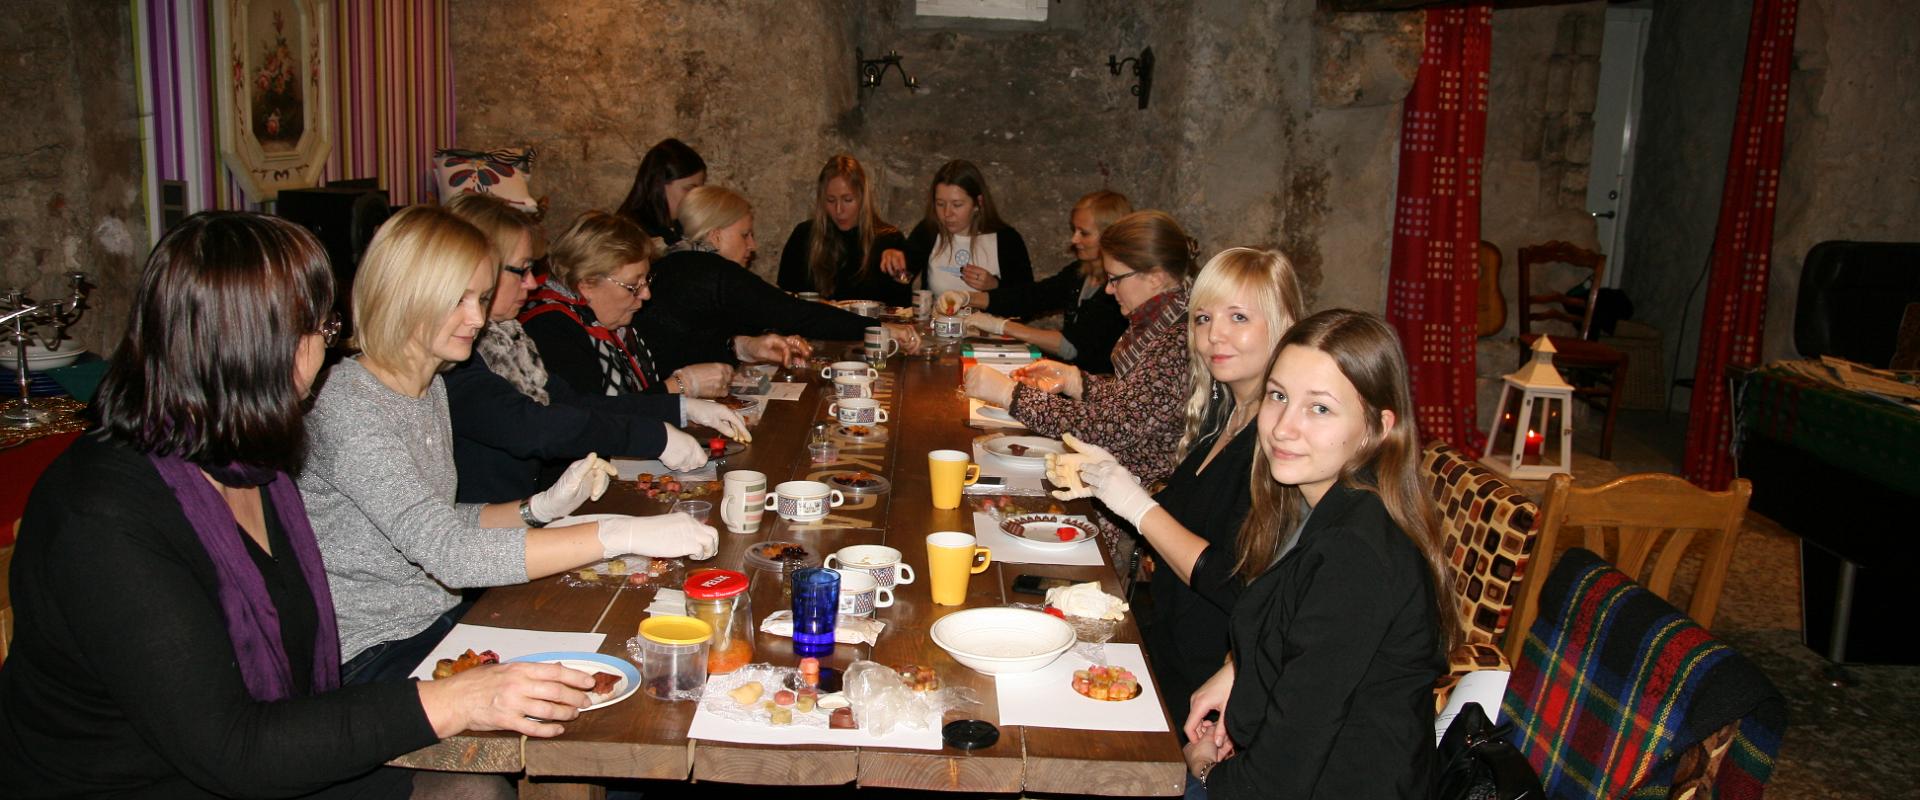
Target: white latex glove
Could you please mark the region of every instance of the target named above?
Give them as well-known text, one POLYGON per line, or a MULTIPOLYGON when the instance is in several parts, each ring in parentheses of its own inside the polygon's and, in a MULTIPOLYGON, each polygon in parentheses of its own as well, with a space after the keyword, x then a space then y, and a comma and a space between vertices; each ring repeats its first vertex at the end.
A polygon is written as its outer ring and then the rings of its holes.
POLYGON ((1125 520, 1137 530, 1141 521, 1148 512, 1159 505, 1130 471, 1116 461, 1095 461, 1081 464, 1078 474, 1084 483, 1093 488, 1093 495, 1119 517, 1125 520))
POLYGON ((988 366, 976 365, 967 372, 964 379, 964 391, 968 396, 1002 408, 1008 408, 1012 400, 1016 384, 1013 379, 998 370, 988 366))
POLYGON ((1043 359, 1015 370, 1011 376, 1021 383, 1050 394, 1060 394, 1077 400, 1082 398, 1084 385, 1082 373, 1077 367, 1051 359, 1043 359))
POLYGON ((1062 489, 1052 492, 1053 496, 1062 500, 1073 500, 1094 496, 1094 489, 1082 480, 1082 469, 1084 465, 1106 462, 1117 463, 1117 459, 1108 451, 1098 446, 1087 443, 1070 434, 1063 435, 1062 440, 1071 451, 1063 454, 1046 454, 1045 459, 1045 473, 1048 480, 1062 489))
POLYGON ((945 315, 951 315, 959 313, 961 309, 969 307, 971 296, 969 292, 961 290, 948 290, 940 294, 936 300, 936 310, 945 315))
POLYGON ((706 465, 708 461, 708 450, 696 439, 673 425, 664 423, 667 433, 667 441, 658 459, 670 470, 679 471, 697 469, 706 465))
POLYGON ((613 465, 594 454, 589 454, 568 467, 552 487, 529 498, 529 508, 535 518, 542 520, 554 520, 568 515, 587 501, 599 499, 608 487, 610 480, 619 474, 613 465))
POLYGON ((598 538, 603 547, 603 559, 632 554, 661 558, 687 557, 696 560, 711 558, 717 551, 717 531, 712 526, 701 524, 684 512, 643 517, 619 517, 598 522, 598 538))
POLYGON ((683 397, 682 404, 683 413, 689 422, 710 427, 724 435, 742 442, 751 442, 751 437, 745 422, 738 412, 715 401, 687 398, 683 397))
POLYGON ((983 311, 975 310, 965 318, 964 323, 967 328, 994 335, 1003 335, 1007 322, 1006 318, 990 314, 983 311))
POLYGON ((682 393, 687 396, 708 398, 721 396, 727 393, 733 376, 733 366, 717 362, 708 362, 685 366, 673 373, 682 386, 682 393))

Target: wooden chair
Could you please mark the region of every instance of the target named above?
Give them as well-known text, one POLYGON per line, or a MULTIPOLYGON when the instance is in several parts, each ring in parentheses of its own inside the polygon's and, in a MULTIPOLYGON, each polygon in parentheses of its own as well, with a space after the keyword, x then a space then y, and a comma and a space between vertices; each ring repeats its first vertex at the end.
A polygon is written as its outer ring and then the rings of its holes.
MULTIPOLYGON (((1582 536, 1575 544, 1600 555, 1661 598, 1672 601, 1676 569, 1697 538, 1705 544, 1705 557, 1691 591, 1687 612, 1702 628, 1711 628, 1735 543, 1751 494, 1751 482, 1737 478, 1725 492, 1707 492, 1674 475, 1645 473, 1626 476, 1594 488, 1573 488, 1570 475, 1553 475, 1540 511, 1540 534, 1529 573, 1542 576, 1550 570, 1563 533, 1582 536)), ((1509 660, 1517 663, 1525 635, 1540 611, 1541 580, 1525 581, 1505 648, 1509 660)))
POLYGON ((1599 451, 1601 459, 1610 459, 1617 411, 1627 372, 1628 356, 1621 350, 1590 340, 1595 303, 1604 273, 1606 256, 1560 241, 1519 248, 1518 255, 1518 305, 1521 363, 1528 359, 1533 341, 1546 334, 1557 351, 1553 360, 1574 387, 1574 395, 1592 400, 1605 398, 1606 407, 1599 451), (1559 291, 1534 292, 1536 267, 1558 263, 1589 271, 1588 291, 1581 296, 1559 291), (1537 321, 1560 321, 1570 326, 1577 335, 1557 335, 1533 331, 1537 321))

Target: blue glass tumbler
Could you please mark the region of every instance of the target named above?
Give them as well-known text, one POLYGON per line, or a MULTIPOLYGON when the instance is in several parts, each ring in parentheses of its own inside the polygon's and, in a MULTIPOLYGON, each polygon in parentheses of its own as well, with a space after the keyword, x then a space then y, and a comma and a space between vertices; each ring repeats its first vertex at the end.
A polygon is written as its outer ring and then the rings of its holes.
POLYGON ((840 576, 835 570, 813 567, 795 571, 791 577, 794 653, 799 656, 824 656, 833 652, 840 593, 840 576))

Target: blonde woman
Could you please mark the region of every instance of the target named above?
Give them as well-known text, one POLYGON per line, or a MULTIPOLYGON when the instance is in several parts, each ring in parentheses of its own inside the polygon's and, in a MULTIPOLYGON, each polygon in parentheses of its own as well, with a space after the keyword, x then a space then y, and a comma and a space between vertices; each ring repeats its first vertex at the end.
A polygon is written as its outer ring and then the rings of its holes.
POLYGON ((912 302, 909 288, 886 275, 878 266, 882 251, 906 247, 901 231, 880 217, 874 205, 872 185, 864 166, 849 154, 831 157, 818 174, 812 217, 796 225, 782 250, 778 278, 779 287, 790 292, 816 292, 828 299, 868 299, 902 307, 912 302))
MULTIPOLYGON (((1249 507, 1248 476, 1258 448, 1252 422, 1259 407, 1268 362, 1282 337, 1305 312, 1298 281, 1290 261, 1277 250, 1230 248, 1203 265, 1192 287, 1188 331, 1190 390, 1176 468, 1157 494, 1150 495, 1126 468, 1109 459, 1097 458, 1080 467, 1080 476, 1114 515, 1124 521, 1151 550, 1152 617, 1142 634, 1173 719, 1185 719, 1188 696, 1216 671, 1227 653, 1227 620, 1240 586, 1231 569, 1237 534, 1249 507)), ((1102 537, 1126 537, 1128 533, 1103 519, 1102 537)), ((1118 539, 1115 550, 1128 551, 1129 539, 1118 539)))
POLYGON ((1134 210, 1125 195, 1102 189, 1083 196, 1071 210, 1069 250, 1076 260, 1050 277, 1030 286, 968 293, 972 313, 965 318, 969 330, 1015 338, 1090 374, 1112 373, 1111 351, 1128 324, 1112 296, 1103 291, 1106 281, 1099 242, 1101 234, 1110 224, 1134 210), (1035 327, 1008 318, 1031 317, 1064 310, 1063 325, 1057 330, 1035 327))
POLYGON ((406 676, 463 612, 459 589, 520 583, 622 554, 710 557, 717 547, 716 530, 679 514, 540 529, 603 491, 613 469, 592 455, 572 464, 551 488, 517 502, 465 504, 455 502, 456 474, 443 369, 468 358, 487 314, 484 299, 494 288, 499 258, 480 231, 443 209, 416 205, 391 218, 376 234, 356 275, 352 303, 362 354, 335 366, 310 414, 311 452, 298 483, 318 535, 338 619, 343 682, 351 685, 406 676))
MULTIPOLYGON (((697 361, 730 359, 770 361, 804 359, 810 352, 804 338, 849 341, 862 340, 866 328, 881 323, 826 304, 798 300, 746 269, 756 250, 752 207, 744 197, 723 187, 703 186, 689 192, 676 210, 684 236, 656 266, 652 289, 654 302, 635 318, 634 326, 654 348, 654 354, 662 370, 697 361), (769 331, 784 337, 777 342, 751 338, 769 331)), ((906 352, 918 351, 919 337, 911 325, 885 325, 906 352)))

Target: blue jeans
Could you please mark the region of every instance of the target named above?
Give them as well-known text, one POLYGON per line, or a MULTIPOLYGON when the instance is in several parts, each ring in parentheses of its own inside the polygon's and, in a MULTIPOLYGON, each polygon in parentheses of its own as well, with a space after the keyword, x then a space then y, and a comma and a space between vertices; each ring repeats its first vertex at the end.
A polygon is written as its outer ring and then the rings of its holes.
POLYGON ((424 630, 406 639, 383 642, 368 648, 341 666, 341 681, 343 686, 375 684, 390 681, 405 680, 451 629, 472 605, 472 600, 466 600, 444 613, 424 630))

